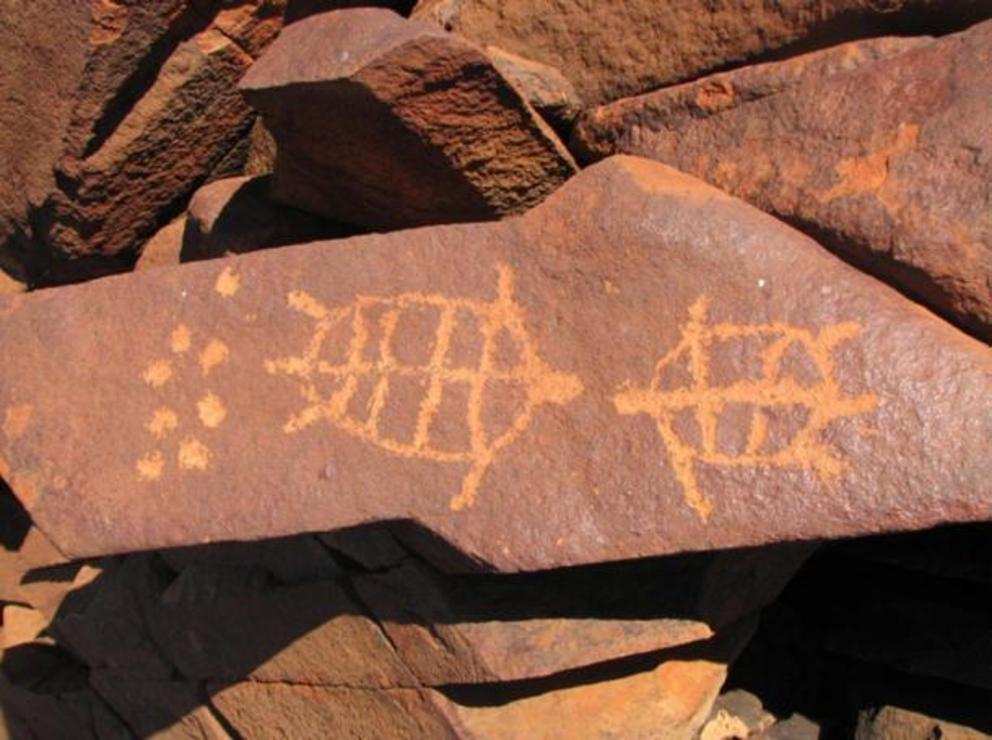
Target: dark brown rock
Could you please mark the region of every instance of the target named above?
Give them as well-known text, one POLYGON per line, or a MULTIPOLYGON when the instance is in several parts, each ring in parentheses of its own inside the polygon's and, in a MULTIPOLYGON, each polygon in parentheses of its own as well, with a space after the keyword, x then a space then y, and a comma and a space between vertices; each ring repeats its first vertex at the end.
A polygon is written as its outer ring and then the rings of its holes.
POLYGON ((86 276, 127 268, 127 261, 110 260, 114 254, 133 258, 143 243, 174 216, 181 201, 218 168, 246 133, 254 115, 236 92, 236 82, 282 24, 281 0, 210 0, 157 2, 86 0, 69 4, 48 0, 27 3, 5 0, 0 16, 3 37, 12 41, 0 67, 0 150, 10 169, 0 190, 0 249, 12 254, 43 283, 80 278, 60 262, 85 257, 95 264, 81 269, 86 276), (47 83, 38 85, 38 70, 43 71, 47 83))
POLYGON ((365 526, 319 534, 318 538, 328 547, 359 565, 365 570, 374 571, 380 570, 398 565, 409 556, 407 552, 384 526, 365 526))
POLYGON ((985 740, 989 737, 987 733, 976 729, 907 709, 893 706, 885 706, 860 712, 854 735, 855 740, 887 740, 925 738, 940 738, 944 740, 985 740))
POLYGON ((139 738, 153 738, 164 740, 228 740, 230 736, 208 706, 205 688, 193 682, 151 679, 139 673, 113 670, 97 670, 90 673, 90 681, 96 691, 139 738))
POLYGON ((219 257, 259 249, 323 239, 341 238, 355 235, 355 228, 290 207, 274 203, 269 199, 270 177, 242 177, 219 180, 200 188, 194 195, 189 206, 182 246, 183 261, 219 257))
POLYGON ((923 19, 932 27, 962 27, 971 20, 988 16, 988 8, 980 1, 890 0, 873 4, 858 0, 782 0, 772 3, 755 0, 631 0, 621 3, 588 2, 584 0, 555 0, 549 3, 532 0, 419 0, 412 18, 433 22, 481 44, 494 45, 561 70, 572 81, 586 104, 597 104, 700 76, 704 73, 805 43, 823 44, 825 39, 857 37, 918 27, 923 19))
POLYGON ((194 567, 186 570, 161 596, 160 606, 148 618, 151 636, 187 679, 236 680, 248 677, 261 681, 376 688, 415 686, 416 682, 397 657, 385 635, 336 582, 326 581, 290 586, 271 586, 248 569, 194 567))
POLYGON ((767 215, 669 167, 635 158, 617 157, 592 167, 523 218, 482 225, 457 225, 293 247, 0 299, 0 346, 18 348, 0 357, 0 453, 4 477, 42 531, 68 556, 345 528, 377 520, 410 520, 437 534, 479 567, 518 571, 694 550, 928 527, 945 521, 978 521, 992 517, 990 350, 767 215))
POLYGON ((579 138, 593 149, 626 152, 653 157, 696 175, 817 235, 827 246, 986 340, 992 339, 992 130, 984 124, 992 112, 992 78, 983 73, 992 63, 992 21, 969 30, 829 78, 670 128, 650 113, 641 121, 637 108, 654 109, 651 99, 670 95, 665 92, 618 104, 618 110, 593 112, 579 128, 579 138))
POLYGON ((356 588, 361 598, 381 624, 402 659, 424 685, 436 685, 507 681, 545 676, 637 654, 648 653, 710 638, 716 630, 757 610, 774 598, 800 564, 806 548, 771 549, 767 552, 710 554, 520 576, 446 578, 412 561, 388 572, 356 578, 356 588))
POLYGON ((455 740, 460 737, 436 708, 429 693, 413 689, 370 690, 342 687, 246 682, 218 688, 211 691, 213 703, 234 728, 244 737, 264 737, 275 726, 287 737, 312 738, 378 738, 455 740))
POLYGON ((483 50, 430 24, 404 20, 387 9, 356 9, 316 15, 289 26, 240 83, 245 97, 261 113, 278 146, 272 197, 286 204, 349 223, 377 229, 487 219, 520 212, 540 202, 576 170, 570 154, 519 93, 496 70, 483 50))

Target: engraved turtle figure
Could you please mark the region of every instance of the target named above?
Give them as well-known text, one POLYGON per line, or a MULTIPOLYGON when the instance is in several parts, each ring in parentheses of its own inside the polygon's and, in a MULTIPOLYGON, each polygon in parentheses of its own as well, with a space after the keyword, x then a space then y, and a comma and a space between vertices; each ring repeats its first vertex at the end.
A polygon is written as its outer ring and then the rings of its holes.
POLYGON ((822 482, 834 479, 844 470, 845 462, 822 438, 823 431, 833 420, 869 413, 879 405, 875 394, 846 395, 835 377, 833 352, 838 345, 860 334, 860 324, 850 321, 827 325, 817 331, 776 321, 760 324, 708 323, 709 298, 702 296, 689 308, 689 320, 681 328, 681 340, 657 362, 649 387, 639 388, 628 383, 614 395, 614 406, 621 415, 647 414, 653 418, 687 502, 705 523, 714 508, 711 499, 701 491, 696 472, 697 464, 731 467, 799 468, 812 471, 822 482), (713 351, 720 343, 751 338, 764 342, 760 378, 742 378, 725 385, 710 382, 713 351), (743 450, 728 452, 720 447, 717 430, 723 413, 733 404, 753 408, 743 450), (770 419, 777 408, 802 407, 808 412, 805 422, 777 449, 768 448, 770 419), (791 350, 799 350, 813 365, 819 380, 804 385, 783 371, 783 361, 791 350), (681 412, 689 412, 695 420, 700 439, 689 441, 677 431, 676 418, 681 412), (675 388, 665 384, 666 375, 681 363, 688 369, 688 380, 675 388))
POLYGON ((497 265, 497 291, 493 301, 435 293, 407 292, 394 295, 358 295, 350 305, 328 307, 304 291, 292 291, 287 298, 290 308, 314 320, 313 334, 301 355, 266 360, 266 371, 297 379, 306 405, 284 423, 284 432, 295 433, 321 421, 398 456, 469 466, 458 493, 449 500, 452 511, 472 505, 486 471, 500 451, 512 444, 528 427, 538 406, 545 404, 565 405, 582 393, 583 385, 576 375, 554 370, 542 359, 526 327, 523 311, 513 298, 514 276, 508 265, 497 265), (416 414, 408 434, 399 435, 386 429, 382 419, 395 395, 393 386, 404 381, 414 382, 417 391, 416 414), (417 360, 402 357, 397 349, 404 319, 414 313, 430 315, 430 334, 426 354, 417 360), (437 427, 451 411, 441 408, 446 396, 457 393, 464 395, 465 438, 453 447, 437 442, 437 427), (476 334, 478 351, 472 364, 455 357, 453 342, 456 335, 476 334), (500 409, 502 422, 497 428, 487 410, 493 405, 495 385, 514 391, 512 408, 500 409), (500 356, 500 345, 509 343, 514 349, 510 359, 500 356))

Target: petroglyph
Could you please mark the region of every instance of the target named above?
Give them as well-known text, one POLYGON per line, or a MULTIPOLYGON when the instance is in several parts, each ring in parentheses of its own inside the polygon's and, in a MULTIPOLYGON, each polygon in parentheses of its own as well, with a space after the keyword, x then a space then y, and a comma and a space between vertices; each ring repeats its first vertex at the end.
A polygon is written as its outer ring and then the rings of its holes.
POLYGON ((869 413, 879 405, 876 395, 869 393, 846 397, 836 380, 832 352, 836 346, 861 332, 857 321, 827 325, 818 332, 778 322, 750 325, 707 323, 708 300, 704 295, 692 305, 679 343, 658 362, 648 388, 625 387, 613 397, 616 410, 623 415, 646 414, 654 418, 687 502, 706 522, 714 504, 700 489, 696 474, 697 464, 740 467, 799 468, 813 471, 822 482, 838 477, 845 464, 821 439, 822 432, 833 420, 869 413), (711 385, 712 352, 719 343, 743 339, 760 339, 763 343, 761 378, 736 380, 728 385, 711 385), (727 452, 718 445, 718 425, 721 415, 732 405, 744 405, 752 410, 744 451, 727 452), (774 450, 767 449, 769 418, 776 408, 805 408, 806 421, 784 446, 774 450), (796 348, 802 350, 816 369, 817 381, 805 385, 783 372, 783 359, 796 348), (676 430, 676 417, 685 410, 693 414, 700 436, 695 442, 688 441, 676 430), (686 365, 688 383, 680 387, 665 388, 665 375, 684 361, 686 365))
POLYGON ((18 438, 25 432, 30 422, 33 412, 33 406, 30 404, 19 404, 8 407, 5 411, 2 428, 5 436, 11 440, 18 438))
POLYGON ((240 287, 240 276, 236 273, 230 267, 226 267, 219 275, 215 283, 215 291, 223 297, 228 298, 234 296, 238 291, 240 287))
MULTIPOLYGON (((191 427, 207 431, 219 429, 229 413, 221 397, 211 389, 205 389, 190 413, 185 414, 186 424, 184 429, 184 416, 171 405, 161 403, 152 410, 144 426, 154 441, 155 447, 149 450, 136 461, 135 470, 139 479, 145 481, 156 481, 162 478, 169 466, 169 461, 174 460, 175 468, 181 471, 203 471, 209 467, 212 452, 205 442, 190 432, 191 427), (183 436, 179 441, 173 441, 182 432, 183 436)), ((198 355, 192 352, 194 341, 193 333, 185 324, 179 324, 168 336, 168 348, 173 354, 172 358, 156 359, 149 364, 141 376, 145 383, 162 393, 175 377, 175 386, 193 379, 205 377, 228 360, 230 353, 228 346, 216 337, 206 341, 198 355)))
POLYGON ((298 380, 305 407, 285 421, 283 431, 295 434, 322 420, 394 455, 468 467, 460 491, 449 500, 450 508, 456 511, 473 504, 485 473, 498 454, 513 443, 528 428, 537 407, 543 404, 564 405, 580 395, 584 387, 577 376, 554 370, 545 363, 526 328, 523 310, 514 300, 514 275, 508 266, 499 265, 496 297, 492 301, 417 292, 388 296, 359 295, 352 304, 331 308, 304 291, 293 291, 286 296, 289 307, 314 321, 313 334, 301 355, 267 360, 266 370, 298 380), (411 380, 420 390, 411 431, 404 438, 385 430, 383 420, 397 384, 411 380), (424 339, 423 358, 413 361, 400 356, 410 348, 395 341, 402 321, 419 312, 431 315, 431 339, 424 339), (443 404, 464 393, 467 437, 458 449, 443 447, 436 439, 438 426, 450 421, 454 412, 443 404), (519 408, 500 408, 511 420, 502 431, 494 432, 487 424, 487 411, 491 411, 494 383, 520 393, 519 408), (457 356, 455 345, 464 334, 480 335, 478 356, 471 360, 457 356), (364 418, 352 406, 363 382, 372 388, 361 408, 364 418), (509 359, 500 353, 507 343, 515 348, 509 359))

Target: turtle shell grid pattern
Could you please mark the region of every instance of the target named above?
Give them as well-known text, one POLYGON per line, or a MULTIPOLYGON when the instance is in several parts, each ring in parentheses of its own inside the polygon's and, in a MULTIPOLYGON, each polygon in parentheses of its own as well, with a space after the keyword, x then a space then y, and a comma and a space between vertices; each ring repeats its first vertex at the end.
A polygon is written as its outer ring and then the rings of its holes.
POLYGON ((536 406, 545 403, 564 404, 580 394, 583 387, 576 376, 554 371, 541 359, 525 326, 523 311, 513 300, 513 274, 508 266, 499 265, 496 299, 489 301, 431 293, 410 292, 391 296, 359 296, 348 306, 329 308, 303 290, 289 293, 289 306, 315 320, 313 335, 302 355, 266 361, 267 371, 297 378, 307 405, 284 424, 284 432, 295 433, 321 420, 400 457, 425 459, 444 464, 466 464, 471 466, 460 491, 450 502, 455 511, 473 502, 483 475, 499 451, 511 444, 529 425, 536 406), (395 439, 381 430, 381 417, 390 400, 391 385, 397 377, 411 377, 424 381, 425 390, 418 406, 412 439, 395 439), (458 450, 440 449, 432 439, 432 431, 447 385, 457 383, 469 386, 467 409, 468 445, 458 450), (422 363, 400 362, 394 347, 397 329, 403 313, 426 308, 436 310, 437 318, 429 357, 422 363), (509 383, 523 391, 524 401, 507 429, 492 435, 483 422, 487 385, 491 380, 509 383), (482 336, 477 367, 458 366, 450 362, 452 339, 460 317, 466 312, 474 317, 482 336), (494 360, 499 332, 508 331, 519 351, 515 362, 500 368, 494 360), (335 331, 343 324, 350 326, 344 362, 330 362, 324 358, 335 331), (348 411, 362 379, 375 380, 364 420, 348 411), (378 316, 379 338, 374 361, 366 358, 372 340, 372 313, 378 316), (332 380, 334 390, 329 394, 318 388, 318 381, 332 380))

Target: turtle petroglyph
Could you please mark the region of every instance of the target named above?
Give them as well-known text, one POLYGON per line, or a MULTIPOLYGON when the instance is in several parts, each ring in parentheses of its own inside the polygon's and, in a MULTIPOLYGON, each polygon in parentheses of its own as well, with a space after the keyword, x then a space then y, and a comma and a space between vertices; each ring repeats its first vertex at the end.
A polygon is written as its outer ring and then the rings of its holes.
POLYGON ((301 355, 265 361, 268 372, 298 379, 306 406, 286 420, 283 430, 294 434, 322 420, 341 430, 398 456, 469 466, 460 490, 450 501, 450 508, 457 511, 472 504, 484 475, 498 453, 513 443, 527 428, 539 404, 564 405, 582 393, 583 385, 577 376, 552 369, 544 362, 525 326, 524 313, 513 297, 514 275, 508 266, 499 265, 496 299, 489 301, 431 293, 411 292, 390 296, 360 295, 349 305, 329 308, 305 291, 293 291, 287 296, 290 307, 315 321, 312 337, 301 355), (448 449, 436 444, 433 436, 445 394, 458 386, 467 387, 467 439, 460 449, 448 449), (402 438, 383 429, 382 417, 391 399, 392 384, 403 378, 417 380, 423 390, 417 404, 415 424, 410 435, 402 438), (408 362, 398 356, 395 339, 404 314, 429 311, 433 326, 429 352, 421 362, 408 362), (520 402, 511 415, 511 421, 497 432, 487 427, 485 412, 493 383, 507 384, 519 392, 520 402), (479 356, 470 363, 455 356, 451 345, 460 322, 471 323, 481 336, 479 356), (512 362, 500 361, 497 357, 501 334, 517 347, 512 362), (354 402, 361 381, 373 382, 367 402, 356 411, 354 402))
POLYGON ((845 395, 834 376, 833 351, 836 346, 860 333, 860 324, 854 321, 827 325, 818 332, 778 322, 754 325, 707 322, 708 299, 703 295, 689 309, 689 320, 682 328, 682 338, 676 346, 658 361, 649 388, 625 387, 614 396, 615 408, 622 415, 646 414, 654 418, 687 502, 705 522, 712 510, 712 501, 700 491, 696 475, 696 464, 810 469, 823 481, 834 479, 844 470, 844 463, 820 438, 824 429, 836 419, 869 413, 879 405, 875 394, 845 395), (727 385, 710 384, 711 357, 718 343, 750 338, 763 341, 761 378, 739 379, 727 385), (722 413, 734 404, 744 404, 753 409, 743 451, 727 452, 718 443, 717 427, 722 413), (801 407, 807 411, 806 421, 785 445, 773 450, 768 449, 769 416, 776 408, 801 407), (819 379, 813 384, 803 384, 783 372, 783 360, 794 347, 802 350, 814 366, 819 379), (677 432, 676 416, 686 410, 693 413, 699 432, 698 446, 677 432), (680 387, 665 387, 666 372, 683 362, 687 365, 688 383, 680 387))

